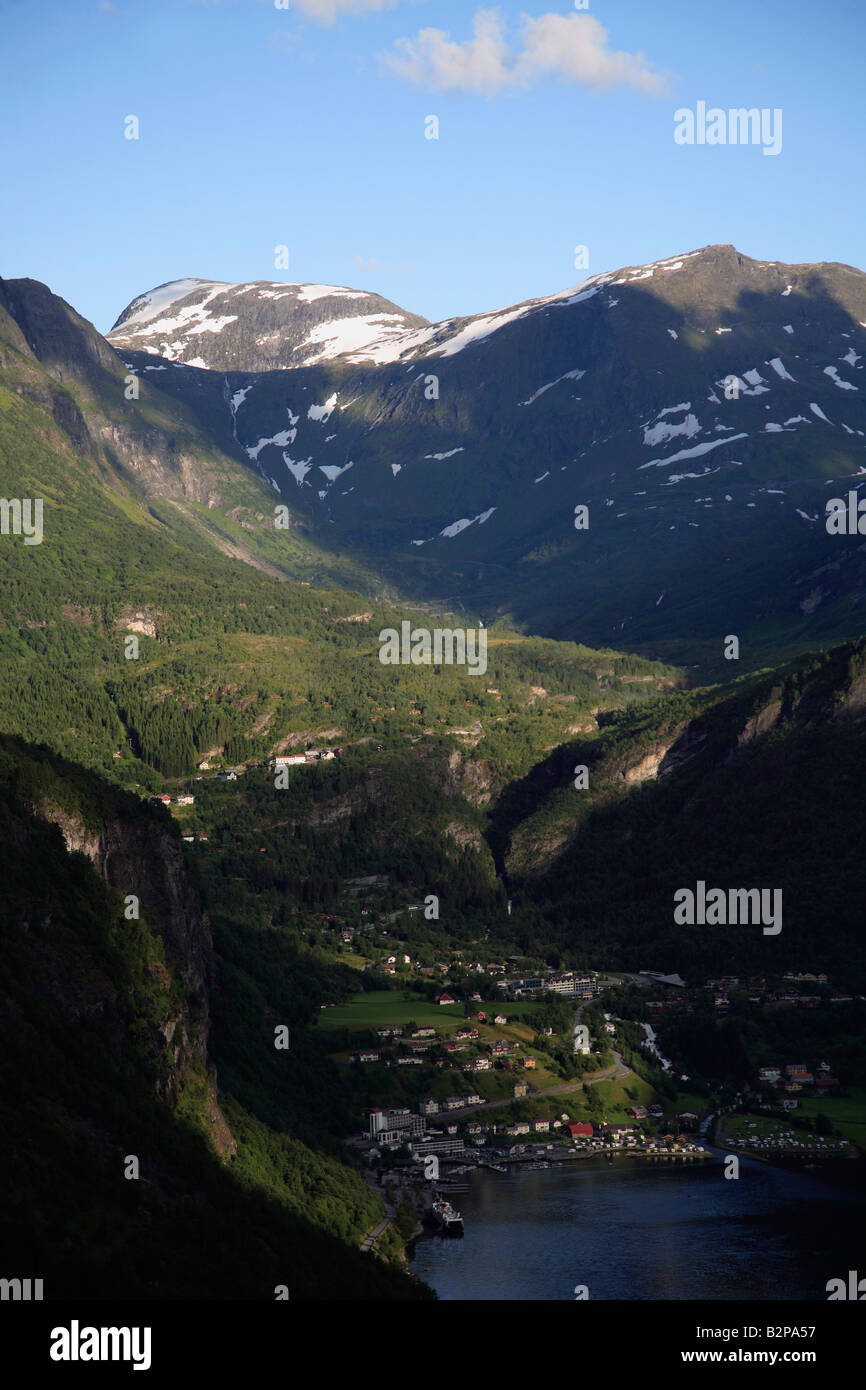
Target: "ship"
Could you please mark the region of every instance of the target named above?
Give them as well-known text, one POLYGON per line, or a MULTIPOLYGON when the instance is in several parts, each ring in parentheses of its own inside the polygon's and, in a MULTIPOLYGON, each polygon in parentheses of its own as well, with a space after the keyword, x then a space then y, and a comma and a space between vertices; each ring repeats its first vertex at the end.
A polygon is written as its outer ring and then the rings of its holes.
POLYGON ((430 1210, 430 1218, 441 1234, 452 1236, 463 1236, 464 1229, 462 1215, 452 1207, 450 1203, 441 1196, 433 1201, 430 1210))

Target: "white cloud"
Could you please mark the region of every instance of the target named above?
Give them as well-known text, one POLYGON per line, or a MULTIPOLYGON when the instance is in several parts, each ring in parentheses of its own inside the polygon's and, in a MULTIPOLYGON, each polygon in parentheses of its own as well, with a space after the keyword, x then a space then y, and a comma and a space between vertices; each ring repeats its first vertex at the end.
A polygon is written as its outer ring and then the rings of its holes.
POLYGON ((358 14, 381 10, 393 4, 396 0, 293 0, 292 8, 307 17, 329 26, 334 24, 337 18, 345 14, 358 14))
POLYGON ((408 80, 441 91, 466 91, 489 96, 510 88, 527 88, 547 78, 559 78, 597 89, 626 85, 649 95, 661 95, 666 91, 667 77, 653 71, 642 54, 609 50, 607 29, 591 15, 546 13, 538 18, 523 16, 522 47, 515 51, 507 44, 502 18, 496 10, 480 10, 473 17, 474 38, 454 43, 446 31, 432 28, 423 29, 413 38, 398 39, 395 50, 380 56, 393 72, 408 80))
MULTIPOLYGON (((253 0, 259 5, 278 9, 291 15, 309 18, 327 26, 332 26, 340 16, 378 12, 397 4, 401 0, 288 0, 288 3, 275 6, 274 0, 253 0)), ((184 0, 188 4, 207 6, 240 3, 242 0, 184 0)))

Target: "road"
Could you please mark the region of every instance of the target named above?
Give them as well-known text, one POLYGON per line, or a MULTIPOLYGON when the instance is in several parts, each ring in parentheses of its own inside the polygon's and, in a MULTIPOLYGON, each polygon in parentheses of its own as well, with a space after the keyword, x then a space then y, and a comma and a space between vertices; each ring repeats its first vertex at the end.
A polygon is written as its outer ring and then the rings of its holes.
POLYGON ((360 1247, 362 1251, 368 1251, 372 1249, 375 1243, 391 1223, 391 1217, 387 1216, 382 1220, 366 1235, 362 1241, 360 1247))
MULTIPOLYGON (((624 1063, 620 1054, 615 1049, 609 1048, 615 1059, 615 1064, 594 1073, 562 1082, 546 1088, 532 1091, 527 1099, 536 1100, 569 1093, 578 1089, 584 1084, 593 1085, 606 1080, 617 1080, 630 1074, 630 1069, 624 1063)), ((441 1112, 437 1119, 444 1117, 450 1120, 459 1120, 491 1110, 507 1107, 514 1104, 514 1096, 441 1112)))

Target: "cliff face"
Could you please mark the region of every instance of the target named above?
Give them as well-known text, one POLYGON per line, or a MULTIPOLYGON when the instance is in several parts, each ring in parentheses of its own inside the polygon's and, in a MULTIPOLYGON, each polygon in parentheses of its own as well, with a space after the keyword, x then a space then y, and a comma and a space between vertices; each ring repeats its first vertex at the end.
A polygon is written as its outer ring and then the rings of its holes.
POLYGON ((587 742, 572 754, 565 745, 533 773, 537 788, 507 826, 508 836, 503 865, 511 878, 539 879, 573 851, 593 818, 645 784, 677 785, 691 808, 696 784, 711 785, 732 769, 746 767, 751 756, 761 757, 774 740, 793 746, 811 731, 822 731, 828 739, 843 738, 862 722, 866 708, 866 642, 862 639, 815 658, 806 658, 740 687, 727 688, 696 702, 691 717, 671 719, 662 711, 658 727, 648 726, 638 738, 627 730, 605 743, 587 742), (589 786, 576 796, 571 788, 571 767, 581 762, 589 765, 589 786))
POLYGON ((85 854, 101 877, 125 899, 137 897, 139 916, 164 946, 165 964, 156 961, 150 967, 162 1001, 151 1020, 151 1052, 158 1066, 157 1093, 175 1108, 191 1085, 197 1089, 200 1112, 210 1139, 222 1155, 233 1153, 237 1147, 218 1105, 215 1076, 208 1066, 207 1048, 210 1020, 210 996, 214 974, 211 935, 208 920, 186 878, 181 845, 168 829, 154 824, 155 817, 138 821, 108 820, 96 829, 86 824, 83 815, 43 800, 34 809, 40 818, 59 827, 68 851, 85 854))

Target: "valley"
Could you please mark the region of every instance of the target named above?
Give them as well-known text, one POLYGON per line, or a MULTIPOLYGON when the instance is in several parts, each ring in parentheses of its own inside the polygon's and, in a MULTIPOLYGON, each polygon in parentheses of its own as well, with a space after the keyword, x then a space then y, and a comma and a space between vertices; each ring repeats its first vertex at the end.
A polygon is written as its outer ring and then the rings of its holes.
POLYGON ((0 450, 3 460, 0 776, 4 791, 4 1122, 18 1138, 5 1157, 4 1244, 21 1264, 36 1249, 52 1296, 268 1299, 279 1285, 296 1298, 431 1299, 405 1252, 419 1213, 381 1195, 387 1180, 423 1196, 422 1158, 527 1165, 541 1153, 677 1159, 695 1150, 692 1127, 713 1114, 787 1126, 810 1151, 858 1154, 866 958, 853 904, 862 885, 864 649, 859 612, 861 550, 817 521, 828 489, 860 471, 860 406, 847 404, 844 443, 826 419, 840 379, 819 366, 866 308, 859 271, 766 266, 717 246, 493 315, 429 326, 374 298, 346 315, 347 288, 183 281, 136 300, 107 340, 36 281, 0 281, 0 450), (818 407, 793 426, 794 396, 776 403, 789 431, 784 466, 754 398, 792 386, 775 363, 780 312, 810 345, 792 357, 818 407), (628 335, 655 333, 663 317, 678 324, 663 353, 689 350, 675 390, 623 371, 628 335), (767 908, 763 915, 675 914, 676 895, 698 884, 767 908), (738 307, 738 395, 723 392, 731 344, 706 328, 738 307), (625 467, 649 476, 626 505, 615 481, 625 467), (133 1197, 121 1163, 132 1152, 145 1180, 133 1197), (528 500, 527 468, 550 487, 544 505, 528 500), (387 1144, 369 1130, 377 1113, 396 1117, 387 1144), (799 1062, 811 1081, 763 1079, 799 1062), (721 487, 737 510, 716 530, 721 487), (77 1209, 76 1240, 52 1237, 77 1209), (771 378, 743 365, 769 353, 771 378), (73 1159, 56 1185, 56 1164, 71 1142, 73 1159), (738 631, 739 664, 722 654, 738 631), (793 974, 819 983, 797 994, 793 974))

